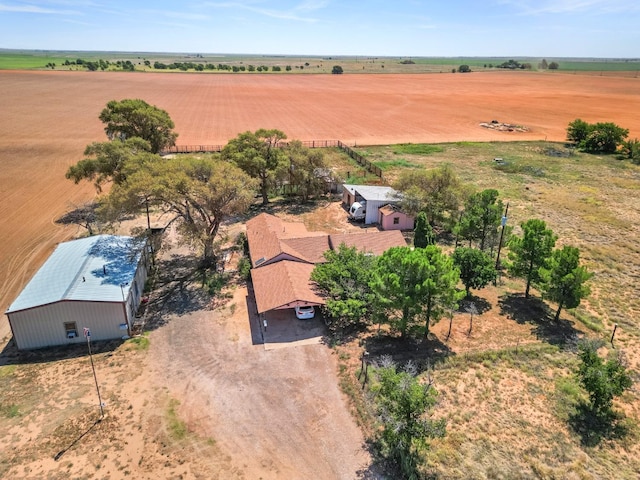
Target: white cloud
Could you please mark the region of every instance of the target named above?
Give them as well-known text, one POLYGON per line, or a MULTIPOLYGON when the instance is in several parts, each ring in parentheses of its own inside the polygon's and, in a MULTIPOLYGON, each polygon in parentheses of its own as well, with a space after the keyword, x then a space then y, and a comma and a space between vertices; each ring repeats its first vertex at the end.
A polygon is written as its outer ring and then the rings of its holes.
POLYGON ((23 13, 43 14, 64 15, 80 15, 80 12, 69 10, 61 10, 48 8, 38 7, 40 6, 21 4, 23 5, 12 5, 0 4, 0 12, 23 13))
POLYGON ((297 13, 299 11, 314 11, 326 5, 326 2, 318 1, 306 1, 301 4, 291 9, 277 10, 259 7, 256 2, 208 2, 202 5, 215 8, 234 9, 244 10, 264 16, 284 20, 308 22, 312 23, 318 21, 318 19, 306 16, 302 16, 297 13))
POLYGON ((635 0, 498 0, 498 4, 503 5, 508 5, 520 11, 521 14, 529 15, 552 14, 570 14, 574 13, 601 14, 612 13, 635 12, 640 11, 640 4, 635 0))

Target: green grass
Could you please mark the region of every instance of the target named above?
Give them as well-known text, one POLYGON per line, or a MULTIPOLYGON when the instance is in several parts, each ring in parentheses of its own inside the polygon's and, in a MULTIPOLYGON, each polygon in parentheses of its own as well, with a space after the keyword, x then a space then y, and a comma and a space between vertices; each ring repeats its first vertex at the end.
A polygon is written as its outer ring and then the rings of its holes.
POLYGON ((171 437, 176 440, 180 440, 185 438, 188 432, 186 425, 178 416, 176 409, 180 403, 177 399, 171 399, 167 411, 167 416, 169 432, 171 437))
POLYGON ((57 54, 50 55, 37 53, 29 54, 16 54, 0 53, 0 70, 15 69, 29 69, 44 68, 47 63, 54 62, 52 63, 60 64, 64 62, 65 58, 57 54))
POLYGON ((395 145, 392 148, 393 153, 397 155, 401 154, 422 155, 429 155, 435 153, 440 153, 444 151, 443 147, 439 145, 427 144, 401 144, 395 145))
POLYGON ((403 158, 395 160, 383 161, 372 162, 384 171, 389 170, 393 168, 420 168, 420 165, 409 161, 403 158))
POLYGON ((128 339, 126 343, 134 346, 136 350, 143 351, 147 351, 150 345, 150 341, 148 337, 149 332, 144 332, 144 334, 139 336, 133 337, 128 339))
POLYGON ((0 378, 5 378, 13 376, 13 375, 17 369, 17 365, 7 365, 3 366, 0 366, 0 378))
POLYGON ((18 405, 14 404, 4 404, 0 403, 0 416, 8 418, 14 418, 20 416, 20 409, 18 405))

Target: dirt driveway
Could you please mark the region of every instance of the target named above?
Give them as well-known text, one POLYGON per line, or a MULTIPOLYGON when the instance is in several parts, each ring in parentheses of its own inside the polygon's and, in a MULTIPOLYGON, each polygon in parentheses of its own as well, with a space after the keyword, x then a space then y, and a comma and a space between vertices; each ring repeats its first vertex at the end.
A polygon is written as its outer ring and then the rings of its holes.
MULTIPOLYGON (((275 479, 336 479, 377 478, 370 468, 371 459, 363 444, 363 436, 350 414, 348 404, 338 385, 336 373, 336 360, 330 348, 307 335, 304 341, 278 342, 278 348, 272 348, 274 343, 263 344, 255 313, 255 306, 245 287, 238 286, 227 304, 214 310, 195 309, 187 313, 175 313, 161 317, 163 325, 152 331, 149 355, 150 379, 156 388, 163 389, 180 402, 178 414, 186 422, 188 430, 203 438, 212 438, 225 457, 224 470, 212 463, 210 472, 213 478, 275 479)), ((182 291, 183 300, 189 301, 190 291, 182 291)))

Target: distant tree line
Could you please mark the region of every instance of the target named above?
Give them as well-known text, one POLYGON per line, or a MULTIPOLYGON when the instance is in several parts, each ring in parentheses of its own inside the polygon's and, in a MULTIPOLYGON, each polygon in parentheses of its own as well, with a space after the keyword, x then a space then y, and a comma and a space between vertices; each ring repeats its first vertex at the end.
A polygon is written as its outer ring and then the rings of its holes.
POLYGON ((71 66, 75 65, 83 67, 90 71, 95 71, 100 70, 104 71, 111 68, 121 69, 125 71, 135 71, 135 65, 129 60, 111 62, 108 60, 100 59, 96 61, 90 61, 79 58, 75 60, 67 60, 61 65, 66 66, 71 66))
MULTIPOLYGON (((157 61, 153 63, 153 68, 157 70, 177 70, 186 71, 190 70, 199 71, 215 71, 230 71, 235 73, 242 72, 266 72, 270 71, 274 72, 278 72, 282 71, 282 66, 274 65, 270 67, 263 65, 259 66, 249 65, 233 65, 218 63, 217 65, 212 63, 177 62, 167 64, 157 61)), ((291 71, 294 69, 290 64, 284 67, 286 71, 291 71)), ((304 69, 303 65, 295 66, 296 69, 304 69)))

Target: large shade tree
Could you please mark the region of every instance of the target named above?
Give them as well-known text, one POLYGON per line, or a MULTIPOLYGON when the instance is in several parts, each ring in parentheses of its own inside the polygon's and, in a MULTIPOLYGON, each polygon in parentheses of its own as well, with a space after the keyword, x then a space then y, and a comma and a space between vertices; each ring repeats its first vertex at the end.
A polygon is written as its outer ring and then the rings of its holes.
POLYGON ((558 320, 563 307, 574 308, 578 306, 583 298, 589 295, 590 289, 586 283, 593 275, 585 267, 580 265, 579 249, 571 246, 565 246, 561 249, 554 250, 547 266, 540 269, 540 275, 542 282, 541 287, 547 298, 558 303, 558 307, 555 316, 555 320, 558 320))
POLYGON ((268 203, 269 192, 276 182, 278 175, 282 173, 283 169, 288 167, 287 157, 280 145, 288 137, 282 132, 275 129, 260 129, 255 132, 248 131, 240 134, 226 145, 222 152, 222 157, 234 163, 251 177, 258 180, 259 188, 264 206, 268 203))
POLYGON ((126 180, 114 186, 105 200, 107 208, 114 212, 128 212, 137 213, 143 204, 151 204, 172 215, 185 239, 202 247, 204 265, 209 265, 215 258, 214 242, 223 221, 233 215, 244 212, 252 202, 256 182, 236 166, 214 157, 199 158, 187 156, 182 156, 158 162, 148 158, 137 158, 127 164, 125 170, 126 180))
POLYGON ((409 331, 422 331, 425 337, 428 336, 430 324, 440 319, 445 309, 456 307, 457 301, 465 294, 455 289, 459 279, 459 273, 450 257, 444 254, 434 244, 423 248, 395 247, 386 251, 377 261, 372 287, 376 295, 376 314, 380 321, 388 322, 391 327, 399 331, 404 338, 409 331), (424 327, 420 328, 419 322, 424 322, 424 327))
POLYGON ((149 153, 151 148, 148 142, 138 137, 132 137, 123 141, 95 142, 87 146, 84 152, 85 158, 74 165, 70 166, 65 175, 67 179, 73 180, 76 184, 83 180, 93 181, 97 191, 101 192, 104 184, 112 181, 117 184, 122 182, 125 178, 123 169, 127 162, 139 155, 149 153))
POLYGON ((158 153, 169 146, 173 146, 178 135, 173 130, 175 126, 167 112, 140 99, 126 99, 119 101, 111 100, 98 116, 105 125, 105 131, 110 140, 124 140, 134 137, 142 138, 148 142, 152 153, 158 153))
POLYGON ((532 283, 539 284, 541 279, 539 272, 541 267, 546 266, 548 261, 551 256, 557 237, 546 225, 545 221, 538 219, 531 219, 521 224, 523 235, 522 237, 512 236, 509 242, 509 258, 511 262, 509 266, 509 271, 512 275, 525 278, 526 282, 525 297, 529 299, 530 287, 532 283))

